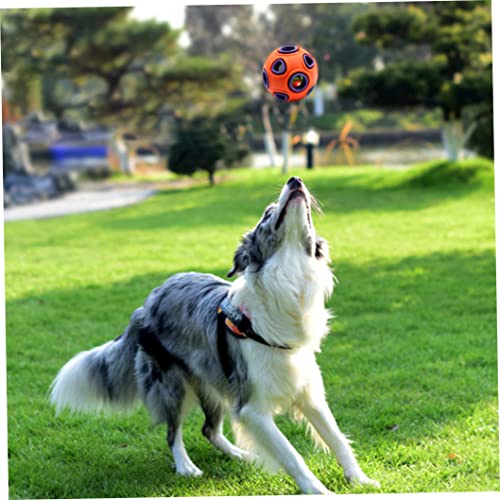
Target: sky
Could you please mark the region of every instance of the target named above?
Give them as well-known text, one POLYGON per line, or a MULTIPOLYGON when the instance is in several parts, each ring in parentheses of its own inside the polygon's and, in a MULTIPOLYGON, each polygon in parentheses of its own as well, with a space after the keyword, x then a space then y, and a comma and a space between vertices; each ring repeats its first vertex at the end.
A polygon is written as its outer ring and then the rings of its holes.
MULTIPOLYGON (((135 7, 130 15, 139 20, 144 20, 155 19, 159 21, 167 21, 172 28, 177 29, 184 27, 185 11, 186 4, 193 3, 185 0, 175 0, 175 7, 165 1, 161 3, 159 2, 155 4, 145 2, 135 7)), ((178 41, 180 46, 185 47, 189 46, 189 35, 184 31, 180 36, 178 41)))
POLYGON ((143 3, 135 7, 132 12, 132 16, 140 20, 155 19, 162 21, 166 21, 174 28, 179 28, 183 27, 184 21, 184 14, 186 5, 194 2, 189 2, 185 0, 175 0, 175 8, 171 3, 167 4, 167 2, 159 2, 155 5, 150 3, 143 3))

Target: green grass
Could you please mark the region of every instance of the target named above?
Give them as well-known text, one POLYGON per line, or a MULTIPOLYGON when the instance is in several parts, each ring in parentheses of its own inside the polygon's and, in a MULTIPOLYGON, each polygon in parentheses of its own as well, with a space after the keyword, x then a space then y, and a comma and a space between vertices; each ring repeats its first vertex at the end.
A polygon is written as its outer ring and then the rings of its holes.
MULTIPOLYGON (((453 165, 430 164, 403 172, 373 168, 331 168, 298 172, 323 204, 325 215, 315 217, 317 231, 328 239, 339 284, 330 302, 337 316, 319 358, 330 404, 343 431, 352 437, 359 460, 366 473, 381 482, 383 492, 480 491, 500 489, 499 477, 493 168, 490 162, 476 160, 453 165)), ((7 223, 5 227, 9 452, 10 495, 14 498, 54 498, 298 494, 296 484, 284 474, 270 475, 249 464, 232 461, 201 438, 202 413, 196 411, 186 423, 185 443, 194 462, 205 472, 201 479, 176 478, 163 427, 151 428, 144 408, 133 414, 107 417, 65 415, 56 419, 46 400, 47 390, 58 369, 75 353, 116 337, 126 325, 130 314, 154 287, 176 271, 197 270, 225 276, 242 233, 255 223, 265 205, 276 197, 285 178, 275 170, 233 170, 228 181, 213 188, 198 185, 184 190, 164 191, 138 206, 49 220, 7 223)), ((333 491, 343 493, 374 491, 349 487, 333 457, 315 450, 302 427, 280 416, 279 425, 324 484, 333 491)))

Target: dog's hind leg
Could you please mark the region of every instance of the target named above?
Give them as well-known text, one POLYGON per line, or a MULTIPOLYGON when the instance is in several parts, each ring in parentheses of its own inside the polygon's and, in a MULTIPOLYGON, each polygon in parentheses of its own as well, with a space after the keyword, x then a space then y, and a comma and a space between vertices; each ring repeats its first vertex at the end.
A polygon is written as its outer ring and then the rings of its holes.
POLYGON ((203 472, 195 466, 188 456, 184 445, 182 433, 182 423, 195 402, 195 396, 186 379, 183 369, 175 365, 160 367, 150 356, 139 350, 136 360, 136 371, 138 386, 142 399, 150 414, 154 424, 167 423, 167 443, 172 453, 175 463, 177 473, 183 475, 199 476, 203 472))
POLYGON ((182 429, 180 426, 176 428, 169 424, 167 435, 167 441, 170 447, 175 462, 177 474, 188 476, 198 476, 202 475, 202 471, 195 465, 193 463, 186 452, 182 435, 182 429))
POLYGON ((231 443, 223 434, 224 407, 223 404, 217 401, 213 401, 205 394, 200 391, 198 395, 202 409, 205 415, 205 421, 202 428, 203 435, 217 448, 229 456, 238 459, 244 459, 249 458, 250 454, 246 451, 239 448, 231 443))
POLYGON ((171 450, 175 463, 177 474, 188 476, 199 476, 203 473, 190 459, 185 449, 182 432, 182 425, 185 417, 194 404, 194 395, 189 387, 184 390, 184 398, 179 406, 172 405, 166 408, 167 414, 167 442, 171 450))

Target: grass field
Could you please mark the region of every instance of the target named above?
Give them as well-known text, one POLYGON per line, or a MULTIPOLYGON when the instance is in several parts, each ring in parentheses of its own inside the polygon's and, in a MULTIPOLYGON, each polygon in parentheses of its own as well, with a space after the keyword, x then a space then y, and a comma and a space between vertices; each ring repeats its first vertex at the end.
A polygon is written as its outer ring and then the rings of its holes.
MULTIPOLYGON (((317 231, 329 240, 338 285, 330 304, 337 318, 319 356, 329 400, 342 430, 352 437, 359 460, 368 475, 381 482, 383 492, 476 491, 500 490, 499 476, 493 167, 490 162, 475 160, 455 165, 439 164, 403 171, 368 168, 329 168, 299 173, 322 203, 325 214, 315 218, 317 231)), ((64 415, 56 419, 45 396, 56 371, 74 354, 118 336, 126 325, 131 312, 143 302, 149 291, 173 273, 192 269, 225 276, 241 234, 255 223, 265 205, 276 197, 285 178, 274 170, 231 172, 225 183, 212 188, 198 185, 184 190, 165 191, 134 207, 49 220, 8 223, 5 228, 9 453, 10 497, 15 498, 127 497, 164 496, 298 494, 296 484, 284 474, 270 475, 249 464, 234 462, 210 446, 201 436, 202 413, 196 411, 186 423, 185 444, 193 460, 204 472, 202 478, 186 479, 175 475, 163 427, 151 428, 144 408, 131 415, 105 417, 64 415)), ((277 422, 322 482, 333 491, 342 493, 374 491, 349 487, 333 457, 315 450, 302 427, 280 417, 277 422)))

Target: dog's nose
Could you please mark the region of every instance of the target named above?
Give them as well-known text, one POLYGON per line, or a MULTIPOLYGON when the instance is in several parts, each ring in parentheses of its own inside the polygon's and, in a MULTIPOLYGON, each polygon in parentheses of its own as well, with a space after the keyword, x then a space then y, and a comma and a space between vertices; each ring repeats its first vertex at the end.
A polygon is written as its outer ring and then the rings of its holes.
POLYGON ((291 189, 297 189, 302 187, 303 186, 303 182, 301 178, 299 177, 294 177, 296 176, 292 177, 287 181, 287 186, 291 189))

